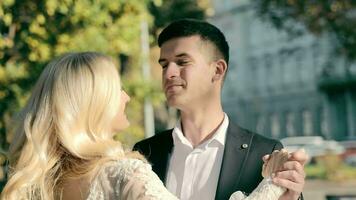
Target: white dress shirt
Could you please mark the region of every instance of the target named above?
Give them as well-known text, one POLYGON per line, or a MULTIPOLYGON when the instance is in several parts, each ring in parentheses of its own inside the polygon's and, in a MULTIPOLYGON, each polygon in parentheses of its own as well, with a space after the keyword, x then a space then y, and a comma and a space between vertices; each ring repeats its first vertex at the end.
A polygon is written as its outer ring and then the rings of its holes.
POLYGON ((181 120, 178 121, 172 133, 174 145, 172 155, 169 162, 166 184, 167 189, 182 200, 214 200, 223 156, 226 134, 229 120, 226 114, 224 114, 224 120, 211 138, 198 146, 194 148, 190 142, 184 137, 181 126, 181 120))

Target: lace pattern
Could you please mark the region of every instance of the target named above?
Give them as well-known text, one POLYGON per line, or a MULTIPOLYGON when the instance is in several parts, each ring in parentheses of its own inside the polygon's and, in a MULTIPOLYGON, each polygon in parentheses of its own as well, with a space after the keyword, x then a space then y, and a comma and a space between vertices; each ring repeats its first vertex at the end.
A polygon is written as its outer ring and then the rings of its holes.
POLYGON ((104 166, 92 183, 87 200, 127 199, 157 200, 176 200, 178 199, 166 189, 159 178, 152 170, 150 165, 138 159, 122 159, 118 161, 111 162, 104 166))
MULTIPOLYGON (((163 200, 178 200, 178 198, 176 197, 167 190, 159 178, 152 170, 150 165, 138 159, 122 159, 122 160, 111 162, 104 166, 92 183, 87 200, 163 200)), ((270 178, 265 178, 249 196, 245 196, 241 191, 236 192, 231 195, 230 200, 276 200, 284 193, 285 189, 273 184, 270 178)))
POLYGON ((276 200, 284 193, 286 189, 276 185, 272 182, 271 178, 264 178, 260 183, 256 189, 248 196, 246 196, 240 191, 238 191, 232 194, 229 200, 276 200))

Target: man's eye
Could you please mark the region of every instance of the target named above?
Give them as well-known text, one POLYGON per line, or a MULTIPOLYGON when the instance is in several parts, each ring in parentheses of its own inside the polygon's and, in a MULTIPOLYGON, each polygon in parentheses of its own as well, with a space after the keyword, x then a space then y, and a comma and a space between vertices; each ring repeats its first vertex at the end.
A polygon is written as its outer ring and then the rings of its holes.
POLYGON ((160 64, 163 70, 164 69, 168 67, 168 63, 160 63, 160 64))
POLYGON ((189 64, 189 61, 178 61, 177 64, 181 66, 184 66, 189 64))

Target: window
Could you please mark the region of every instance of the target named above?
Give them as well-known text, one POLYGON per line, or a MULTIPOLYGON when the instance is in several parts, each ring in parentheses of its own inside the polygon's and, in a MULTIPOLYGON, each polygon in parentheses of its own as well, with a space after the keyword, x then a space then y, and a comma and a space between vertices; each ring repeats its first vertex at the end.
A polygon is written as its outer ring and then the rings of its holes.
POLYGON ((321 131, 322 135, 326 137, 327 139, 329 135, 329 127, 327 121, 328 123, 327 116, 327 110, 324 108, 323 107, 321 114, 321 131))
POLYGON ((257 118, 256 129, 257 133, 264 134, 265 125, 266 119, 264 116, 260 116, 257 118))
POLYGON ((264 63, 266 71, 265 75, 264 73, 265 79, 263 80, 266 80, 267 87, 272 88, 273 88, 276 74, 275 73, 273 70, 274 68, 272 58, 270 54, 265 54, 264 59, 264 63))
POLYGON ((293 82, 293 76, 295 76, 294 71, 295 66, 293 64, 293 60, 291 60, 291 51, 287 49, 282 49, 280 52, 280 64, 281 68, 282 80, 283 85, 290 85, 291 82, 293 82))
POLYGON ((271 127, 272 137, 277 138, 280 134, 280 125, 279 118, 277 114, 273 114, 271 117, 271 127))
POLYGON ((312 114, 309 110, 305 110, 302 112, 303 128, 303 134, 307 136, 309 136, 313 134, 313 127, 312 118, 312 114))
POLYGON ((255 78, 258 76, 258 61, 256 57, 250 57, 248 60, 249 67, 247 68, 251 69, 249 71, 249 77, 247 85, 251 89, 255 92, 257 91, 258 86, 259 78, 255 78))
POLYGON ((294 136, 296 135, 295 124, 295 117, 294 113, 289 112, 288 114, 287 112, 286 121, 286 125, 287 135, 290 136, 294 136))

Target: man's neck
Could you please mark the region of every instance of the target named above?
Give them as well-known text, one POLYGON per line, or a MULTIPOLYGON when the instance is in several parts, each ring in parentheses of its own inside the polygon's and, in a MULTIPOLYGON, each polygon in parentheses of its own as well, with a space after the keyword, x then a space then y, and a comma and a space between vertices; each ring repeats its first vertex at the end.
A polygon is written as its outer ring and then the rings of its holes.
POLYGON ((181 111, 181 120, 182 130, 184 135, 192 145, 194 147, 195 147, 212 137, 223 121, 224 119, 224 113, 221 107, 218 109, 199 110, 195 109, 194 111, 187 112, 181 111))

